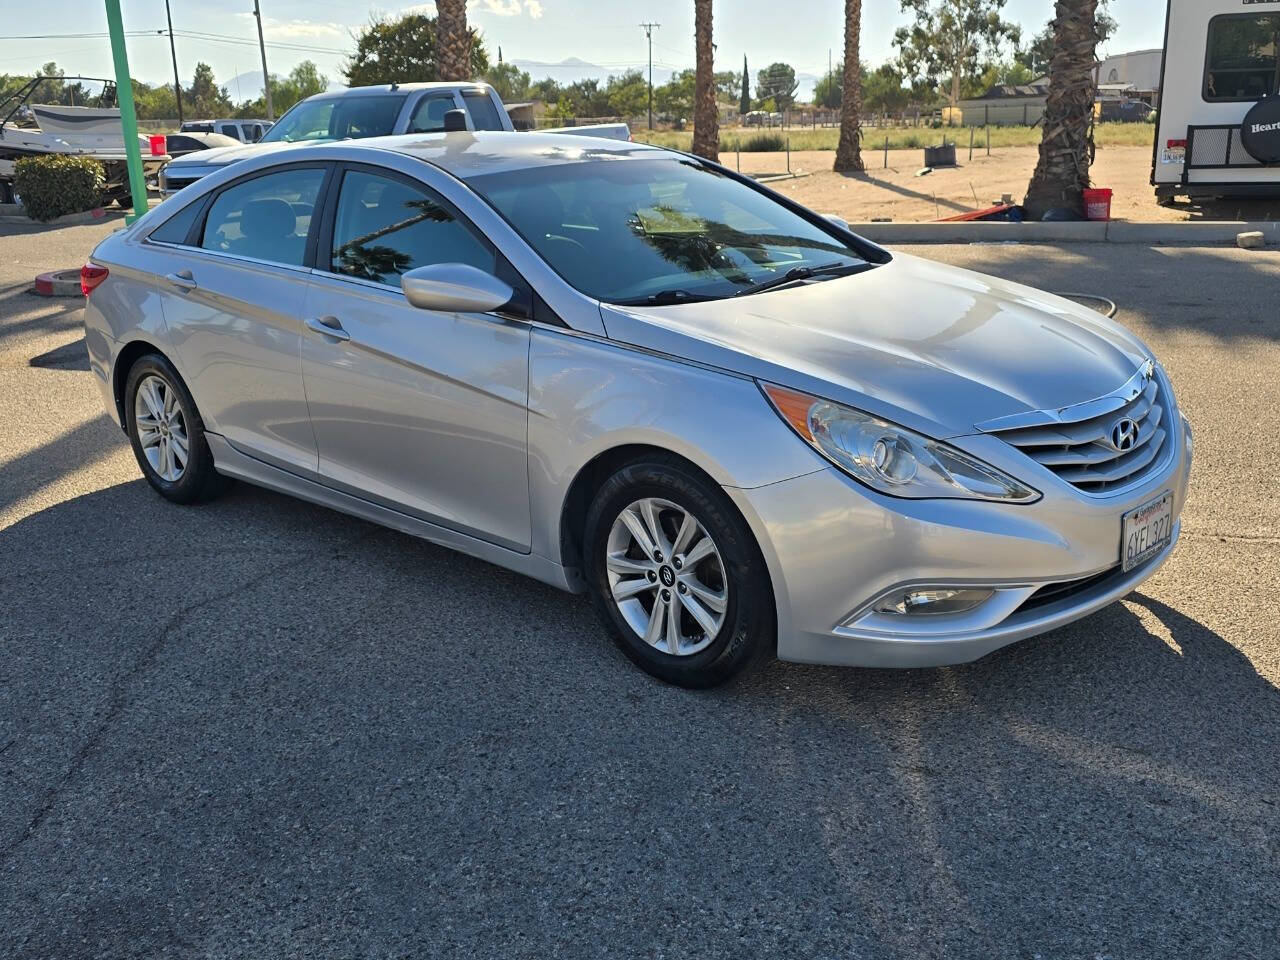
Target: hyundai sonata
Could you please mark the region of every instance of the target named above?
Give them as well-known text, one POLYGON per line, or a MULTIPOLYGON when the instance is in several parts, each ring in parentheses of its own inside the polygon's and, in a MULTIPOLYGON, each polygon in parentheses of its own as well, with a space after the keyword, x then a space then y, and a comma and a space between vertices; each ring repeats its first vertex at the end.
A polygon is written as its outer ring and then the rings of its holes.
POLYGON ((108 411, 127 433, 145 479, 164 497, 183 504, 208 499, 236 477, 381 523, 592 597, 607 631, 640 667, 670 682, 699 687, 723 681, 763 654, 803 662, 888 667, 958 664, 1089 614, 1127 594, 1167 559, 1177 539, 1191 461, 1191 432, 1162 368, 1139 338, 1093 311, 1032 289, 883 249, 741 175, 698 158, 637 144, 552 135, 462 132, 307 146, 248 160, 207 177, 101 243, 82 272, 90 362, 108 411))

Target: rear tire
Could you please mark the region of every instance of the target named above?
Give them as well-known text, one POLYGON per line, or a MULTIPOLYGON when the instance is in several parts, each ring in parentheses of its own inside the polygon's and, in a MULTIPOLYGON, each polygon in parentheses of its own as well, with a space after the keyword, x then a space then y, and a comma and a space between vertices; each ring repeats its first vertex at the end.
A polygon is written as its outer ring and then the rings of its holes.
POLYGON ((615 642, 632 661, 656 678, 687 688, 706 688, 724 683, 775 649, 776 621, 771 585, 762 557, 750 530, 723 491, 677 459, 653 457, 625 465, 601 486, 588 511, 584 534, 585 566, 595 609, 615 642))
POLYGON ((188 504, 213 499, 230 485, 230 480, 217 473, 205 435, 204 426, 192 397, 172 364, 160 354, 148 354, 138 359, 129 370, 124 397, 124 410, 129 438, 136 458, 146 480, 162 496, 175 503, 188 504))

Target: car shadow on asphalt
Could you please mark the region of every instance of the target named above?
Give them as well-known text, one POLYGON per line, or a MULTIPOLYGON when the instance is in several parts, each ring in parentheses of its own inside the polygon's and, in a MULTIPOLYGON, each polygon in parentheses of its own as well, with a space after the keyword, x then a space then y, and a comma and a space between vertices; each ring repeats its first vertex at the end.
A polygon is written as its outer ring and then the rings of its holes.
MULTIPOLYGON (((1143 592, 1077 623, 963 666, 921 671, 850 670, 776 663, 717 691, 687 692, 648 679, 613 648, 585 601, 468 557, 320 507, 240 484, 221 500, 194 509, 167 504, 136 479, 57 504, 0 531, 0 554, 22 558, 0 577, 7 626, 0 634, 0 742, 8 775, 0 785, 0 854, 17 892, 0 911, 0 926, 55 955, 159 954, 184 944, 245 943, 270 930, 289 929, 299 952, 329 956, 359 928, 367 942, 412 942, 420 955, 440 953, 442 931, 490 956, 563 910, 591 920, 602 942, 625 936, 646 908, 674 909, 691 890, 715 891, 708 908, 682 922, 679 936, 735 930, 764 954, 804 955, 819 927, 875 957, 1143 955, 1142 944, 1178 942, 1193 956, 1230 941, 1246 957, 1271 929, 1256 899, 1277 877, 1272 849, 1280 695, 1230 642, 1168 601, 1143 592), (326 927, 326 904, 341 903, 348 929, 326 927)), ((658 920, 640 942, 665 943, 658 920)))
MULTIPOLYGON (((1150 328, 1143 333, 1159 351, 1159 342, 1150 335, 1185 330, 1224 340, 1263 338, 1280 341, 1280 316, 1272 293, 1280 283, 1280 252, 1259 250, 1242 259, 1236 249, 1124 244, 1079 244, 1052 245, 1060 254, 1052 257, 1030 254, 1009 256, 1018 246, 994 245, 992 259, 974 269, 1053 293, 1101 294, 1118 304, 1117 320, 1123 324, 1138 322, 1150 328), (1206 275, 1214 278, 1212 285, 1204 282, 1206 275)), ((927 246, 916 250, 929 257, 927 246)))

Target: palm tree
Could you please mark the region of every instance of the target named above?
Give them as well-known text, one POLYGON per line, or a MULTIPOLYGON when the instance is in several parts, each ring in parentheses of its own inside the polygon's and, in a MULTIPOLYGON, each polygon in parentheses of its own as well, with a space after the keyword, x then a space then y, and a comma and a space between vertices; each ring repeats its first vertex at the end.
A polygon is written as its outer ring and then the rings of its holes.
POLYGON ((695 39, 696 59, 694 109, 694 129, 692 153, 713 161, 718 160, 718 115, 714 71, 714 49, 712 39, 712 0, 695 0, 695 39))
POLYGON ((467 25, 466 10, 466 0, 437 0, 436 44, 437 48, 437 81, 464 81, 470 79, 471 35, 467 25))
POLYGON ((845 0, 845 43, 841 98, 841 125, 834 167, 835 171, 845 173, 859 172, 866 169, 860 153, 860 115, 862 104, 860 50, 860 36, 861 0, 845 0))
POLYGON ((1042 125, 1043 131, 1038 163, 1029 186, 1024 204, 1031 218, 1039 220, 1049 209, 1062 208, 1083 213, 1083 190, 1090 184, 1089 171, 1094 152, 1093 131, 1095 47, 1099 40, 1097 17, 1098 0, 1057 0, 1053 25, 1054 47, 1049 74, 1049 87, 1042 125))

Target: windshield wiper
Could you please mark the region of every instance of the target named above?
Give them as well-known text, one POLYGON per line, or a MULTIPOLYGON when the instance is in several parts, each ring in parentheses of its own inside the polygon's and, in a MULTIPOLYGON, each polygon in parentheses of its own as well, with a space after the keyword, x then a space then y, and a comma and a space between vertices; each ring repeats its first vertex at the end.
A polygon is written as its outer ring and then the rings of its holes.
POLYGON ((646 296, 614 301, 617 305, 636 306, 646 305, 653 306, 700 302, 723 299, 720 295, 697 294, 681 289, 666 289, 646 296))
POLYGON ((733 296, 738 297, 749 295, 781 287, 820 276, 833 276, 859 272, 870 265, 866 263, 834 262, 813 267, 805 266, 795 267, 780 275, 772 277, 737 291, 733 296))

